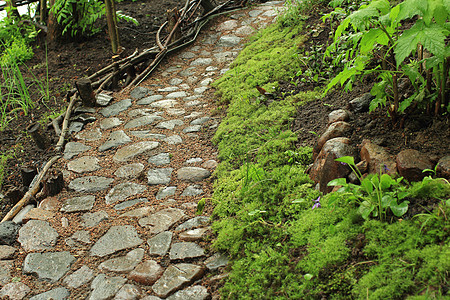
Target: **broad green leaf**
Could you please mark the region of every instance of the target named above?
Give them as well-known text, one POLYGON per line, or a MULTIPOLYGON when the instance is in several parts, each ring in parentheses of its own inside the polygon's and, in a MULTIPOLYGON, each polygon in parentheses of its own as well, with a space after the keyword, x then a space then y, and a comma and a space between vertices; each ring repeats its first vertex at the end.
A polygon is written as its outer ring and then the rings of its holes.
POLYGON ((428 8, 428 4, 427 1, 429 0, 407 0, 399 4, 400 8, 400 10, 397 16, 396 21, 397 22, 399 22, 403 20, 411 18, 417 15, 422 16, 424 15, 428 8))
POLYGON ((409 201, 403 201, 403 202, 399 204, 395 203, 391 203, 391 205, 390 207, 395 216, 400 217, 406 213, 408 209, 408 205, 409 201))
POLYGON ((374 44, 376 43, 379 36, 381 35, 385 35, 385 33, 379 28, 373 28, 364 34, 361 40, 360 47, 360 53, 364 54, 368 54, 373 48, 374 44))
POLYGON ((409 64, 407 65, 403 65, 402 68, 403 73, 406 75, 413 84, 415 83, 417 79, 422 77, 417 66, 409 65, 409 64))
POLYGON ((398 199, 401 200, 408 196, 409 194, 409 192, 405 191, 400 191, 402 192, 398 192, 397 195, 398 199))
POLYGON ((340 157, 336 159, 335 160, 335 161, 343 163, 354 166, 355 165, 354 158, 351 156, 344 156, 340 157))
POLYGON ((366 193, 370 195, 373 191, 373 186, 370 180, 370 179, 367 178, 367 177, 363 179, 361 183, 361 187, 367 192, 366 193))
POLYGON ((425 60, 425 65, 426 69, 432 69, 437 66, 444 61, 435 56, 434 56, 426 59, 425 60))
POLYGON ((339 38, 342 34, 347 28, 349 25, 351 20, 350 17, 346 17, 337 28, 335 34, 335 41, 339 39, 339 38))
POLYGON ((344 178, 338 178, 333 180, 329 182, 328 182, 327 186, 343 186, 347 184, 346 179, 344 178))
POLYGON ((450 0, 443 0, 443 4, 446 9, 447 16, 448 15, 450 15, 450 0))
MULTIPOLYGON (((357 11, 356 11, 349 16, 351 20, 351 23, 354 28, 359 30, 361 31, 365 30, 368 24, 369 19, 376 17, 378 17, 380 14, 377 8, 373 6, 363 6, 357 11)), ((373 1, 372 3, 375 2, 379 2, 377 1, 373 1)))
POLYGON ((438 0, 440 1, 435 1, 437 2, 433 14, 434 19, 436 23, 442 26, 446 21, 449 15, 444 4, 442 0, 438 0))
POLYGON ((390 175, 386 174, 382 174, 380 178, 380 186, 381 190, 386 190, 390 188, 394 183, 395 185, 395 181, 390 175))
POLYGON ((382 208, 386 208, 390 206, 392 202, 395 202, 395 197, 394 199, 391 195, 387 194, 382 196, 381 204, 382 208))
MULTIPOLYGON (((404 100, 399 103, 399 107, 398 110, 399 112, 403 112, 409 107, 410 107, 413 102, 417 97, 419 93, 419 92, 416 92, 414 94, 404 100)), ((423 88, 420 92, 421 92, 425 90, 423 88)))
POLYGON ((416 51, 418 43, 423 44, 423 47, 439 58, 444 60, 445 48, 445 38, 444 29, 440 26, 436 24, 431 24, 430 26, 426 26, 422 20, 418 20, 410 29, 404 31, 398 40, 398 42, 394 49, 397 66, 399 66, 411 52, 416 51))
POLYGON ((367 220, 370 214, 375 208, 376 207, 367 201, 363 201, 360 206, 358 210, 361 215, 363 218, 363 219, 367 220))

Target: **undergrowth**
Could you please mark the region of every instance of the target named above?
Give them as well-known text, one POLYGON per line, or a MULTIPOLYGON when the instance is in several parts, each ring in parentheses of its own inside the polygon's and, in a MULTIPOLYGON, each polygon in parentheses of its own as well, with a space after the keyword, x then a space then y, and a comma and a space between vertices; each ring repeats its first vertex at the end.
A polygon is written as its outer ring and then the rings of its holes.
POLYGON ((227 253, 231 257, 230 274, 221 291, 223 299, 397 299, 410 297, 416 299, 436 299, 450 296, 448 282, 450 266, 449 234, 450 192, 449 185, 437 179, 413 185, 410 190, 412 196, 428 199, 441 199, 439 206, 432 211, 404 220, 397 218, 389 222, 362 218, 356 206, 346 201, 342 194, 322 198, 305 172, 311 161, 311 148, 296 148, 297 135, 289 129, 298 108, 309 101, 320 101, 319 96, 326 87, 270 101, 258 92, 257 86, 275 94, 280 80, 292 78, 300 67, 294 57, 304 40, 301 23, 285 22, 280 21, 255 34, 225 75, 215 83, 221 102, 228 105, 227 115, 219 127, 213 140, 217 144, 221 162, 216 171, 217 179, 214 190, 213 228, 217 235, 213 246, 218 250, 227 253))

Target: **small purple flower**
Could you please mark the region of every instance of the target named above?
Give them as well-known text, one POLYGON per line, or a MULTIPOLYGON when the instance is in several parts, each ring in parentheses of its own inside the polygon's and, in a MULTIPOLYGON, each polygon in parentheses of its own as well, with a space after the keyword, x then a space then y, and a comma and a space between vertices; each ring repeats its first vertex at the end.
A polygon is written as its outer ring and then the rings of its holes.
POLYGON ((348 164, 344 162, 341 162, 339 163, 345 166, 348 165, 348 164))
POLYGON ((383 167, 383 172, 386 173, 391 170, 385 165, 387 164, 384 164, 383 167))
POLYGON ((312 210, 316 209, 314 208, 319 208, 321 207, 320 200, 321 197, 319 196, 317 199, 313 200, 315 204, 313 205, 312 210))

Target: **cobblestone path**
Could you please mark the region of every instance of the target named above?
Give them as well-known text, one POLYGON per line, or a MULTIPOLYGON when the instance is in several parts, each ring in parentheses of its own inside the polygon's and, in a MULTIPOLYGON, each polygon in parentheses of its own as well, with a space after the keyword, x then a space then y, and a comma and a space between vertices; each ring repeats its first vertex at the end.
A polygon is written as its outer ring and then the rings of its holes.
POLYGON ((109 106, 94 109, 80 107, 76 109, 76 121, 71 123, 72 139, 65 146, 64 157, 57 163, 63 171, 67 189, 56 196, 47 198, 25 215, 15 245, 0 245, 0 295, 16 299, 204 299, 219 297, 214 287, 226 275, 223 270, 227 263, 227 257, 210 249, 210 221, 211 205, 208 201, 204 213, 196 217, 197 201, 211 197, 214 170, 217 165, 216 152, 210 140, 220 120, 215 115, 215 98, 210 83, 223 74, 242 48, 247 36, 273 20, 282 2, 268 2, 261 5, 219 17, 210 22, 211 28, 201 34, 196 43, 165 60, 151 77, 127 94, 117 93, 109 106))

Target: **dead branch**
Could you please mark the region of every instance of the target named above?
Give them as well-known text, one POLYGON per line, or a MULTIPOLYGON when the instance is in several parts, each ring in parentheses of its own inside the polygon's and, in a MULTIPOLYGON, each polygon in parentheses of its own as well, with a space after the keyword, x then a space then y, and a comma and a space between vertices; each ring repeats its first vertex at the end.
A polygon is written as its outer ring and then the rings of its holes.
POLYGON ((34 183, 20 201, 16 203, 16 204, 5 216, 2 220, 2 222, 10 220, 27 204, 28 204, 31 199, 37 194, 40 188, 41 182, 43 178, 52 165, 53 164, 62 156, 57 155, 57 156, 52 157, 46 164, 42 170, 37 176, 37 180, 33 180, 34 183))
MULTIPOLYGON (((77 98, 77 93, 76 93, 71 97, 70 102, 66 111, 64 119, 62 126, 61 133, 58 142, 55 147, 56 152, 60 151, 64 143, 65 137, 68 131, 69 120, 72 112, 75 101, 77 98)), ((67 96, 69 97, 69 93, 67 96)))

